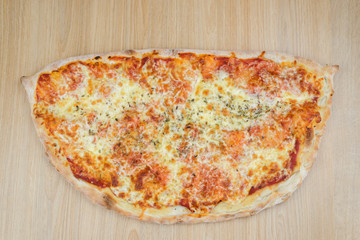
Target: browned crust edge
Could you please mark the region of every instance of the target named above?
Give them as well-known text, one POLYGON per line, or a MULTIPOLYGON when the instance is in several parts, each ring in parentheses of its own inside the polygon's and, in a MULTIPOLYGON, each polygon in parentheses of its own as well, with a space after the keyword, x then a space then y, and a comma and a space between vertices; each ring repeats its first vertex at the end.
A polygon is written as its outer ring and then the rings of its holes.
MULTIPOLYGON (((200 217, 191 213, 183 215, 167 216, 161 216, 151 215, 138 209, 130 209, 113 197, 111 192, 108 188, 102 189, 74 177, 69 167, 67 166, 50 151, 45 143, 46 139, 46 135, 42 130, 39 123, 35 119, 33 112, 31 114, 38 134, 50 161, 60 173, 73 185, 95 203, 117 211, 124 215, 140 219, 144 221, 150 221, 158 223, 169 224, 181 222, 188 223, 210 222, 227 220, 239 217, 254 215, 262 210, 287 200, 295 190, 299 187, 313 165, 315 155, 319 147, 320 139, 324 132, 326 122, 330 115, 330 110, 333 91, 333 78, 339 66, 326 66, 324 67, 317 63, 303 58, 275 52, 267 52, 262 56, 277 62, 284 61, 296 61, 318 75, 324 76, 329 85, 328 87, 331 92, 325 103, 321 108, 322 122, 316 126, 313 140, 306 146, 301 147, 298 154, 298 159, 302 162, 300 167, 293 174, 290 178, 285 181, 262 189, 251 195, 243 202, 238 205, 246 205, 238 210, 233 212, 227 210, 222 213, 220 208, 220 213, 206 215, 200 217)), ((49 72, 61 66, 73 61, 90 59, 100 56, 104 61, 108 61, 108 56, 133 56, 140 57, 145 53, 150 53, 156 51, 158 55, 164 57, 169 56, 176 57, 179 53, 186 52, 190 52, 198 54, 210 54, 228 56, 234 54, 239 58, 249 58, 256 57, 262 54, 262 51, 250 52, 228 51, 198 50, 187 49, 146 49, 142 50, 127 50, 116 52, 101 54, 94 54, 68 58, 51 64, 32 76, 28 77, 22 77, 21 81, 27 93, 30 105, 32 110, 35 102, 35 91, 37 80, 40 74, 44 72, 49 72)))

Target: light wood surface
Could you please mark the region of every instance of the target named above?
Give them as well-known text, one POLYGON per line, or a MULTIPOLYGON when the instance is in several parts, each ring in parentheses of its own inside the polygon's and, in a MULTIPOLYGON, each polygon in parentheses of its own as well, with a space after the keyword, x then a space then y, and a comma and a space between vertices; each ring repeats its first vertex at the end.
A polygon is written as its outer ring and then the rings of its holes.
POLYGON ((185 0, 171 1, 76 1, 72 0, 52 1, 0 0, 0 193, 0 239, 204 239, 360 239, 360 45, 360 1, 331 0, 273 1, 189 1, 185 0), (309 58, 324 64, 337 64, 341 67, 335 79, 335 90, 332 113, 313 168, 303 184, 288 201, 252 217, 217 223, 189 225, 158 225, 127 218, 93 204, 66 182, 47 161, 31 120, 30 111, 24 90, 19 80, 22 75, 31 75, 50 63, 70 56, 149 47, 164 48, 188 48, 230 50, 267 50, 283 52, 309 58))

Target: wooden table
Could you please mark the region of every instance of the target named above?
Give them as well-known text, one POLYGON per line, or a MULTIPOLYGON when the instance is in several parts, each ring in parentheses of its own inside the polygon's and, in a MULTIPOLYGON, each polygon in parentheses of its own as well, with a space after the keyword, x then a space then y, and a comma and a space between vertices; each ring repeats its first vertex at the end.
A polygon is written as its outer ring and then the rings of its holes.
POLYGON ((129 1, 59 1, 0 0, 0 136, 0 239, 230 239, 360 239, 360 45, 360 2, 340 0, 266 1, 129 1), (158 225, 127 218, 93 204, 66 182, 48 162, 31 121, 27 98, 19 80, 22 75, 31 75, 51 62, 71 56, 128 49, 151 48, 187 48, 233 50, 264 50, 284 52, 309 58, 324 64, 340 64, 340 70, 336 76, 332 113, 313 168, 303 184, 288 201, 252 217, 217 223, 189 225, 158 225))

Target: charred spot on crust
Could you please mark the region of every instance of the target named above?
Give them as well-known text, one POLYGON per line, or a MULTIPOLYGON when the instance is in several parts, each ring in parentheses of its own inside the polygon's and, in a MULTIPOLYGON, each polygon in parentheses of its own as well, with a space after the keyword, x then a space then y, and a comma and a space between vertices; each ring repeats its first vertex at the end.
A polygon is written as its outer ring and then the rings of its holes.
POLYGON ((306 145, 307 146, 311 145, 314 135, 314 131, 313 128, 307 128, 306 131, 305 141, 306 145))
POLYGON ((171 55, 176 56, 179 52, 179 50, 177 49, 171 49, 171 55))
POLYGON ((136 53, 137 52, 131 49, 127 49, 129 50, 125 50, 124 53, 130 55, 135 55, 136 53))
POLYGON ((110 195, 105 193, 103 196, 104 204, 107 209, 111 209, 115 204, 115 200, 110 195))
POLYGON ((97 56, 93 59, 97 60, 101 58, 100 56, 97 56))

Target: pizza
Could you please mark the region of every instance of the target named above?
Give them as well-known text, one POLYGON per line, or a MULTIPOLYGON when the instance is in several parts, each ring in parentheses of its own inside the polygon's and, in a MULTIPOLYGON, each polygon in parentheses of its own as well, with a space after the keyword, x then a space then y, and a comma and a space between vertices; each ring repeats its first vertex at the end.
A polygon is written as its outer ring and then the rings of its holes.
POLYGON ((323 66, 310 60, 278 53, 151 49, 147 50, 130 50, 106 54, 75 57, 53 63, 31 77, 23 77, 22 82, 27 92, 36 129, 50 161, 67 180, 93 201, 128 216, 160 223, 188 223, 217 221, 252 215, 262 210, 288 199, 309 172, 330 112, 331 99, 333 94, 332 79, 339 66, 323 66))

